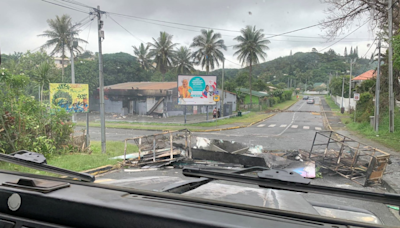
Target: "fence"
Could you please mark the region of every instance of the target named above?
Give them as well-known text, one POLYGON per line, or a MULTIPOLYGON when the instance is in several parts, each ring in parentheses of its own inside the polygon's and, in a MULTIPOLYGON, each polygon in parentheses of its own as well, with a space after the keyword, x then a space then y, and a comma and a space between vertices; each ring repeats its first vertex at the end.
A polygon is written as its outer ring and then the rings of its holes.
POLYGON ((125 139, 124 160, 124 164, 130 164, 135 166, 159 162, 174 161, 174 156, 177 157, 183 154, 186 157, 191 157, 191 132, 186 129, 176 131, 170 131, 157 134, 125 139), (138 147, 138 157, 132 160, 126 162, 127 158, 127 143, 132 140, 138 147))
MULTIPOLYGON (((331 97, 337 106, 342 107, 342 97, 336 96, 331 95, 331 97)), ((343 98, 343 105, 345 109, 346 113, 349 109, 349 98, 343 98)), ((356 101, 352 98, 350 98, 350 105, 351 109, 353 109, 354 110, 356 105, 356 101)))

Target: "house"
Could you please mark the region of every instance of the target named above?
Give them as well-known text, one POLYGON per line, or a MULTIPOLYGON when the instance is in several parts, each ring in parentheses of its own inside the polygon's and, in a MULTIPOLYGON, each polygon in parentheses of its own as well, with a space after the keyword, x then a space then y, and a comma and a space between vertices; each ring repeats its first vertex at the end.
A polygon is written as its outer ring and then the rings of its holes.
MULTIPOLYGON (((264 98, 266 98, 270 95, 266 92, 256 91, 252 90, 252 101, 251 103, 253 104, 252 106, 256 108, 257 107, 260 105, 264 104, 264 98)), ((245 106, 249 104, 250 104, 250 95, 250 90, 245 88, 239 88, 238 91, 239 91, 244 94, 245 94, 244 100, 244 104, 245 106)))
POLYGON ((352 79, 353 82, 359 85, 360 84, 364 81, 367 80, 369 80, 373 78, 377 75, 375 70, 370 70, 368 71, 367 71, 356 77, 352 79))
POLYGON ((327 88, 327 85, 324 83, 315 83, 314 82, 313 87, 315 91, 315 88, 319 87, 326 88, 327 88))
MULTIPOLYGON (((105 102, 104 100, 105 109, 105 113, 118 113, 122 115, 155 115, 172 116, 183 115, 184 113, 185 106, 178 105, 178 97, 177 82, 127 82, 118 84, 105 86, 104 89, 105 102)), ((236 95, 227 91, 221 95, 225 98, 224 103, 231 106, 232 111, 236 111, 236 95)), ((186 106, 187 115, 188 114, 206 113, 206 106, 201 105, 193 106, 186 106)), ((99 91, 98 89, 93 99, 91 101, 91 111, 99 111, 99 91)), ((212 112, 213 107, 209 106, 208 112, 212 112)), ((220 102, 218 102, 216 107, 220 108, 220 102)))
MULTIPOLYGON (((224 108, 224 116, 229 115, 236 111, 237 103, 237 95, 234 93, 224 90, 221 95, 221 100, 223 96, 224 108)), ((217 108, 221 109, 221 102, 218 102, 217 104, 217 108)), ((218 91, 221 91, 219 88, 218 91)))
MULTIPOLYGON (((55 57, 54 59, 53 57, 56 67, 58 68, 62 68, 62 58, 60 57, 55 57)), ((70 64, 70 59, 66 57, 64 59, 64 67, 65 67, 70 64)))

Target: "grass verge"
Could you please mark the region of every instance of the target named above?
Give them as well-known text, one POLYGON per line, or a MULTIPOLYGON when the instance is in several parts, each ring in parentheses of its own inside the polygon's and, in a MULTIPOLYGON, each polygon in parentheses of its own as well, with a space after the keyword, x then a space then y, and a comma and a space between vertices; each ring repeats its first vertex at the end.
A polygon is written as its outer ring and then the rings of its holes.
MULTIPOLYGON (((382 116, 380 123, 380 127, 378 132, 374 131, 373 127, 371 127, 369 122, 365 122, 359 123, 353 121, 352 115, 348 114, 341 114, 340 109, 333 101, 329 96, 326 96, 325 99, 332 110, 341 120, 349 129, 367 138, 377 142, 383 145, 396 151, 400 152, 400 131, 398 130, 393 133, 389 133, 389 119, 388 115, 382 116)), ((400 125, 400 112, 398 109, 395 114, 395 127, 400 125)))
MULTIPOLYGON (((101 153, 101 143, 98 141, 92 141, 91 146, 92 154, 84 153, 72 153, 60 155, 55 155, 48 157, 47 161, 48 165, 50 165, 79 172, 95 168, 106 165, 113 165, 117 164, 121 160, 113 159, 108 159, 116 156, 123 155, 124 151, 124 142, 110 141, 106 143, 107 151, 106 155, 101 153)), ((44 175, 59 176, 59 175, 51 173, 28 168, 23 166, 13 164, 4 162, 0 162, 0 169, 7 170, 44 175)), ((130 153, 137 152, 138 150, 136 146, 128 143, 127 151, 130 153)))

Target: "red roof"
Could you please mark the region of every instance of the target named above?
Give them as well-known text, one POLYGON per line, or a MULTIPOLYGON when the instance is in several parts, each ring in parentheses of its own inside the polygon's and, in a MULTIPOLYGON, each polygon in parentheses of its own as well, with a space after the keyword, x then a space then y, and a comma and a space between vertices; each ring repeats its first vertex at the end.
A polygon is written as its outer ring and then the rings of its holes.
POLYGON ((372 79, 374 77, 376 77, 376 73, 375 70, 371 70, 367 71, 360 75, 352 79, 355 80, 360 80, 360 81, 372 79))

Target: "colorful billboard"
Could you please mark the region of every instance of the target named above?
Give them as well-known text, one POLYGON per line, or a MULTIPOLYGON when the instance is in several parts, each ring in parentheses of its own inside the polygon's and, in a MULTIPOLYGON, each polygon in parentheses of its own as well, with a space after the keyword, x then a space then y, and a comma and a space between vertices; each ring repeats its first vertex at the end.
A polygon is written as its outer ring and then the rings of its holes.
POLYGON ((52 105, 58 106, 64 109, 68 112, 78 113, 87 112, 89 111, 89 93, 88 84, 78 84, 56 83, 50 83, 49 88, 50 86, 50 101, 52 105))
POLYGON ((200 76, 178 75, 178 105, 215 105, 214 96, 217 95, 217 76, 200 76))

